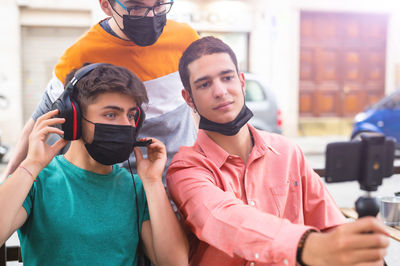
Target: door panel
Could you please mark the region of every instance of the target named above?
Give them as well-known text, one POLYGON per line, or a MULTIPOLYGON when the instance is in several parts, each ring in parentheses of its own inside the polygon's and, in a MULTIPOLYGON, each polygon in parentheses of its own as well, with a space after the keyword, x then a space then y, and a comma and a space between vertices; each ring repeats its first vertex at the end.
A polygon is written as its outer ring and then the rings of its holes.
POLYGON ((300 86, 299 109, 301 116, 336 116, 343 117, 352 116, 384 96, 386 40, 387 17, 385 15, 341 13, 301 12, 300 78, 300 86))

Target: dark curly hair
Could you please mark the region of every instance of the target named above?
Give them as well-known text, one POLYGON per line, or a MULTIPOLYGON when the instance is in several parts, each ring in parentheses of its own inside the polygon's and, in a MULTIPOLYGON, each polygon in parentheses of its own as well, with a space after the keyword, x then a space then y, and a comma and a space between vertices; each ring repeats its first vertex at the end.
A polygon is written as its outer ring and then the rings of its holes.
MULTIPOLYGON (((118 92, 132 97, 138 106, 148 102, 147 92, 143 83, 137 76, 125 67, 117 66, 110 64, 105 65, 100 65, 79 80, 75 85, 71 95, 79 104, 82 109, 89 104, 93 103, 96 99, 98 95, 109 92, 118 92)), ((65 84, 68 84, 78 69, 74 69, 67 75, 65 84)), ((91 64, 89 63, 85 63, 82 67, 91 64)))

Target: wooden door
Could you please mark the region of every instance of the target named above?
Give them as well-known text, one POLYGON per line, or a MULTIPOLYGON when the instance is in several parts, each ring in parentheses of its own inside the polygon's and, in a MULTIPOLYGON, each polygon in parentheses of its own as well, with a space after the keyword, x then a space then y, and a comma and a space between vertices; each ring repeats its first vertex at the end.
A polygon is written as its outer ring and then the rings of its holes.
POLYGON ((384 96, 387 15, 378 14, 330 13, 315 12, 301 12, 300 67, 300 88, 299 98, 300 116, 317 117, 323 116, 344 117, 351 116, 360 111, 366 106, 375 102, 384 96))

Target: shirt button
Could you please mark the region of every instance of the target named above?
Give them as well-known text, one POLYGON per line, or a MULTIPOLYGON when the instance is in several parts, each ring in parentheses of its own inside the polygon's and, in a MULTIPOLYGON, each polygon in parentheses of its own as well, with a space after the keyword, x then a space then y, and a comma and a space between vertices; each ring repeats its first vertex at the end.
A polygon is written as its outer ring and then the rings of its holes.
POLYGON ((250 266, 255 266, 255 264, 256 263, 252 262, 251 261, 250 266))
POLYGON ((252 199, 250 202, 250 206, 255 206, 256 205, 254 201, 252 199))
POLYGON ((287 259, 284 259, 283 262, 285 265, 288 265, 289 263, 287 259))

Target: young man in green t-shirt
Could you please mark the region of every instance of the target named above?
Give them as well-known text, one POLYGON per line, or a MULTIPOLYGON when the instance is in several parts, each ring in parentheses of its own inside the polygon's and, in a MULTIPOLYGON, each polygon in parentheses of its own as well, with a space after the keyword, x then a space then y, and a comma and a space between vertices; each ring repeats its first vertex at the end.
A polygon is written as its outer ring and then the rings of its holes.
POLYGON ((12 175, 0 185, 0 246, 18 229, 24 265, 136 265, 139 240, 143 243, 143 250, 153 263, 165 265, 186 265, 188 249, 187 241, 168 200, 161 178, 166 160, 165 146, 159 141, 153 138, 149 145, 149 139, 139 139, 147 142, 147 158, 143 158, 141 150, 137 146, 136 136, 144 115, 140 105, 148 101, 144 85, 135 75, 125 68, 107 64, 92 64, 72 72, 67 78, 67 85, 65 91, 55 103, 53 110, 41 116, 36 122, 29 139, 29 150, 26 158, 12 175), (131 173, 115 164, 127 160, 133 148, 136 156, 138 176, 131 173), (51 146, 46 143, 46 138, 51 132, 65 137, 51 146), (56 156, 59 150, 66 145, 67 139, 73 140, 69 149, 65 155, 56 156))

